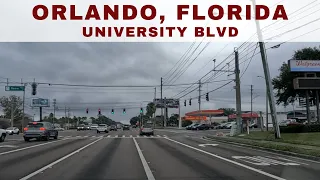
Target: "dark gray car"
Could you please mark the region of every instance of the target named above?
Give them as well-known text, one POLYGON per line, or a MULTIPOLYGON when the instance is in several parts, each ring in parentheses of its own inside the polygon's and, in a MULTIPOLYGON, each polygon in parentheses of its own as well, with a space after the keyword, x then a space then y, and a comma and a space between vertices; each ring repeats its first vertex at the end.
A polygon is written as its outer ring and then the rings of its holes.
POLYGON ((58 137, 58 132, 55 128, 53 124, 49 122, 30 122, 24 130, 24 136, 23 136, 25 141, 29 141, 29 140, 34 138, 38 140, 42 140, 43 139, 47 141, 52 137, 55 139, 59 138, 58 137))

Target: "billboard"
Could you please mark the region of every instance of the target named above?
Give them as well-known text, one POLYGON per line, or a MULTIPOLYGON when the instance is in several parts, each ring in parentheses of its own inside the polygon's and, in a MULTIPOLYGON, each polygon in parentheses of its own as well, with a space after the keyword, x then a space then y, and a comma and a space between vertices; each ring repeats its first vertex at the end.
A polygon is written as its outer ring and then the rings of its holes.
POLYGON ((157 99, 154 99, 154 102, 156 106, 156 108, 165 108, 165 103, 166 105, 166 107, 169 108, 179 108, 179 99, 162 99, 163 102, 162 103, 160 98, 157 99))
POLYGON ((320 72, 320 60, 289 60, 288 65, 289 63, 290 71, 293 72, 320 72))
POLYGON ((50 104, 49 99, 35 98, 34 97, 31 101, 31 106, 34 107, 50 107, 50 104))

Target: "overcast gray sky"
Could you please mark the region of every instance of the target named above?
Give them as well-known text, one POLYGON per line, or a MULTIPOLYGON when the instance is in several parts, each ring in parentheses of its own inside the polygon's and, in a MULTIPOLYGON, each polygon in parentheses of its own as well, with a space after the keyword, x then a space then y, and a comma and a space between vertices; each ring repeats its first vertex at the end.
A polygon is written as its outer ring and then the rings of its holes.
MULTIPOLYGON (((38 82, 75 84, 94 85, 160 85, 160 78, 169 71, 187 50, 191 43, 0 43, 0 82, 5 82, 8 77, 10 82, 20 82, 22 77, 24 82, 32 82, 34 78, 38 82)), ((36 97, 56 99, 59 110, 56 112, 57 116, 64 116, 64 107, 71 108, 71 115, 80 116, 96 116, 100 107, 103 114, 117 121, 128 122, 131 117, 138 114, 141 104, 144 108, 148 101, 152 101, 154 94, 154 88, 94 88, 39 85, 36 97), (112 108, 116 109, 114 116, 110 113, 112 108), (85 114, 85 109, 89 107, 89 115, 85 114), (127 113, 123 115, 122 108, 126 108, 127 113)), ((214 67, 213 58, 216 58, 216 66, 230 55, 235 47, 239 48, 240 44, 230 43, 217 43, 211 42, 199 56, 174 83, 175 84, 195 82, 214 67)), ((253 84, 254 98, 254 110, 265 111, 265 85, 263 79, 256 77, 263 74, 260 53, 253 57, 251 62, 241 79, 242 103, 243 110, 250 110, 250 85, 253 84)), ((271 76, 274 77, 278 75, 278 70, 282 63, 291 58, 295 50, 306 47, 317 47, 320 43, 286 43, 275 49, 269 49, 267 53, 271 76)), ((235 107, 235 93, 233 89, 234 83, 230 84, 210 94, 210 103, 203 100, 202 109, 216 109, 222 107, 235 107)), ((225 73, 213 81, 223 80, 220 82, 214 82, 202 85, 202 94, 229 82, 224 80, 233 79, 234 75, 229 76, 225 73)), ((240 63, 244 62, 240 67, 242 73, 246 68, 255 48, 255 44, 253 42, 246 50, 240 49, 240 63)), ((171 98, 189 86, 178 86, 170 88, 164 87, 163 97, 171 98)), ((26 95, 27 113, 38 116, 38 109, 29 108, 31 97, 31 86, 28 85, 26 95)), ((199 108, 196 98, 191 106, 181 107, 182 114, 199 108)), ((13 94, 22 96, 22 92, 4 92, 5 83, 1 83, 0 96, 7 96, 13 94)), ((202 43, 186 65, 192 62, 206 43, 202 43)), ((182 98, 181 102, 183 106, 183 100, 197 96, 199 92, 195 91, 182 98)), ((175 75, 170 78, 171 71, 164 79, 165 84, 169 83, 172 77, 179 77, 175 75)), ((224 66, 226 62, 233 62, 234 54, 221 64, 220 68, 224 66)), ((44 115, 48 115, 54 109, 52 107, 44 109, 44 115)), ((160 88, 156 87, 157 97, 160 98, 160 88)), ((183 95, 196 87, 196 85, 178 96, 183 95)), ((177 113, 178 109, 171 109, 169 113, 177 113)), ((267 48, 276 44, 266 43, 267 48)), ((277 107, 282 111, 284 107, 277 107)), ((207 77, 213 76, 212 72, 207 77)), ((199 44, 197 42, 193 49, 199 44)), ((260 52, 258 47, 256 53, 260 52)), ((229 68, 233 70, 234 65, 229 68)), ((291 110, 291 106, 286 109, 291 110)))

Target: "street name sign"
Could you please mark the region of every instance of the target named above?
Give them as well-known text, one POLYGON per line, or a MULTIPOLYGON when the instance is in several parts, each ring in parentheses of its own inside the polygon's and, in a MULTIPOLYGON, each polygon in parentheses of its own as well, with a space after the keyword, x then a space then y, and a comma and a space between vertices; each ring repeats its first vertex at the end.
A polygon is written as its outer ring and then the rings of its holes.
POLYGON ((24 91, 25 89, 25 87, 23 86, 5 86, 5 91, 24 91))

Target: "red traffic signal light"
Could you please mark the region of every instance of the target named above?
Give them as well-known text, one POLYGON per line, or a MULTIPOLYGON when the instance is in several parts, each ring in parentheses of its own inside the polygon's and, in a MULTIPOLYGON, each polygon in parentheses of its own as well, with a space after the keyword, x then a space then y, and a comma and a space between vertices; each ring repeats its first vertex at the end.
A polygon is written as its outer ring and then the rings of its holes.
POLYGON ((98 114, 101 115, 101 109, 99 108, 98 110, 98 114))
POLYGON ((88 115, 88 109, 87 107, 86 112, 88 115))

